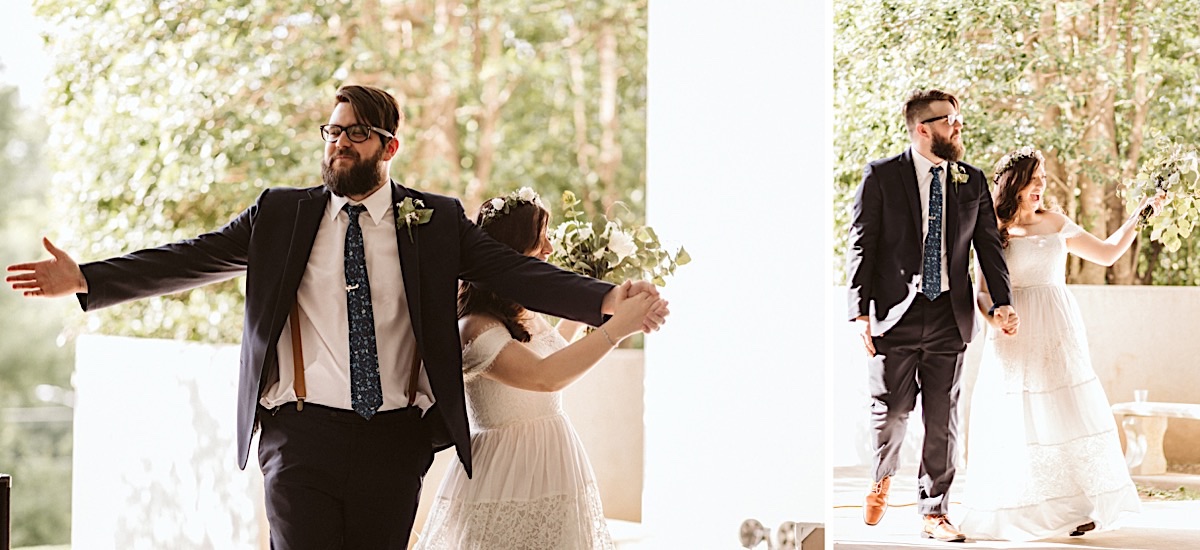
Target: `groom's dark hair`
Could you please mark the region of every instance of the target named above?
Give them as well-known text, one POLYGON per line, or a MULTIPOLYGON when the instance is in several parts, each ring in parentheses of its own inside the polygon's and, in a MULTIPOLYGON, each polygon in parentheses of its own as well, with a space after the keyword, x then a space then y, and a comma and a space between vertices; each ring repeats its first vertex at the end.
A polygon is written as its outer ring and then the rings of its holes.
POLYGON ((956 109, 959 104, 957 98, 952 94, 936 89, 922 90, 918 89, 912 92, 903 104, 902 113, 908 130, 910 134, 915 131, 916 126, 923 120, 928 119, 931 113, 929 105, 939 101, 949 101, 956 109))
MULTIPOLYGON (((398 132, 399 126, 403 119, 403 115, 394 96, 382 89, 370 86, 360 85, 345 85, 336 90, 336 103, 348 103, 359 123, 363 123, 383 129, 394 135, 398 132)), ((378 135, 381 142, 386 144, 388 140, 384 135, 378 135)))

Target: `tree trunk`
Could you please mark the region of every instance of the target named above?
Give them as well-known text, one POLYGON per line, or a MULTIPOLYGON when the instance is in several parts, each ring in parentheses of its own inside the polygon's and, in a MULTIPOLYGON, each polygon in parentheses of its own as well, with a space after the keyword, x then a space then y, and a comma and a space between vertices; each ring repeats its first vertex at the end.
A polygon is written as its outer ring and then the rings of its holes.
POLYGON ((570 86, 573 96, 573 119, 575 132, 576 160, 580 174, 583 179, 579 195, 583 209, 588 219, 596 215, 595 201, 590 192, 592 181, 598 176, 593 171, 592 164, 595 148, 588 139, 588 124, 586 94, 586 77, 583 66, 583 59, 580 50, 583 33, 572 18, 565 46, 570 68, 570 86))
POLYGON ((620 199, 616 176, 622 157, 620 145, 616 137, 618 130, 617 103, 617 91, 620 74, 620 63, 618 55, 614 24, 610 19, 601 23, 598 48, 600 79, 599 124, 601 129, 600 146, 597 169, 599 180, 604 190, 604 204, 606 208, 620 199))
MULTIPOLYGON (((1115 87, 1121 67, 1119 55, 1120 34, 1117 18, 1119 0, 1098 0, 1096 12, 1097 16, 1096 37, 1100 62, 1095 71, 1096 86, 1093 98, 1096 106, 1096 115, 1093 119, 1096 129, 1097 169, 1103 179, 1105 231, 1101 237, 1105 238, 1118 230, 1126 219, 1124 202, 1121 196, 1123 164, 1119 149, 1116 121, 1115 87)), ((1127 285, 1133 283, 1136 254, 1127 252, 1109 268, 1106 278, 1106 283, 1127 285)))
POLYGON ((427 88, 429 94, 425 99, 421 117, 417 122, 420 128, 428 129, 422 138, 418 138, 417 151, 413 158, 412 168, 420 186, 436 192, 461 192, 461 176, 458 133, 456 121, 458 98, 452 84, 453 70, 446 60, 453 59, 459 46, 459 30, 461 19, 458 0, 436 0, 434 10, 435 25, 431 29, 432 39, 443 44, 444 56, 432 65, 427 88))

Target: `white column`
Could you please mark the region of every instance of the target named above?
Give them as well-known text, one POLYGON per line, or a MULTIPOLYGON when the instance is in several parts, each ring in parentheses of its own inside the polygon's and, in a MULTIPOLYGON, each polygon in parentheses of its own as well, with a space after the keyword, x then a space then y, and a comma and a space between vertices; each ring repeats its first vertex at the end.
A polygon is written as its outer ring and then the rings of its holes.
POLYGON ((681 268, 663 291, 671 302, 672 316, 663 331, 646 338, 646 465, 642 520, 656 547, 737 548, 739 524, 755 517, 773 530, 783 521, 824 522, 826 503, 826 455, 824 411, 825 316, 830 256, 830 159, 831 53, 828 40, 830 10, 826 3, 806 0, 759 0, 740 2, 655 0, 649 4, 648 220, 666 244, 685 245, 695 261, 681 268))

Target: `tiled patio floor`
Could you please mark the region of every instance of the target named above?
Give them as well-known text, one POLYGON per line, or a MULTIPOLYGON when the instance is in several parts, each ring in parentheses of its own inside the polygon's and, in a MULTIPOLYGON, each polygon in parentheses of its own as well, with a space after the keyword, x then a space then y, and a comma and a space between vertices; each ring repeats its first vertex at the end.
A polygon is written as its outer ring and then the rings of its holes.
MULTIPOLYGON (((920 521, 915 508, 916 480, 915 470, 903 471, 893 479, 891 505, 880 525, 868 526, 863 523, 861 503, 870 482, 868 469, 864 467, 834 468, 832 503, 834 507, 828 530, 828 537, 834 541, 833 548, 837 550, 928 549, 960 548, 967 550, 1004 549, 1116 549, 1167 550, 1200 549, 1200 501, 1143 501, 1143 513, 1131 518, 1119 529, 1076 537, 1065 536, 1026 543, 969 540, 965 543, 943 543, 922 538, 920 534, 920 521)), ((1186 486, 1194 490, 1200 489, 1200 476, 1155 476, 1153 481, 1162 482, 1167 486, 1186 486)), ((1139 484, 1148 484, 1146 478, 1134 477, 1139 484)), ((955 483, 970 483, 966 478, 960 478, 955 483)), ((953 505, 949 517, 955 519, 953 505)))

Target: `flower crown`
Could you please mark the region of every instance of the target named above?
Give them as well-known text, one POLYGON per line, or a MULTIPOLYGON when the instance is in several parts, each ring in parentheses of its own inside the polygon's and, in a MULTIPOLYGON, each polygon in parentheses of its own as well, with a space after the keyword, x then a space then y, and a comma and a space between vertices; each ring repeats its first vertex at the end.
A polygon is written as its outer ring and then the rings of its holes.
POLYGON ((1039 163, 1044 161, 1044 157, 1040 151, 1028 145, 1026 145, 1002 157, 996 164, 993 179, 994 183, 999 184, 1001 174, 1011 169, 1019 161, 1028 158, 1036 158, 1039 163))
POLYGON ((503 214, 507 214, 512 206, 523 203, 533 204, 538 206, 544 208, 539 195, 531 188, 526 186, 512 192, 502 197, 493 198, 486 202, 481 207, 482 220, 485 221, 503 214))

